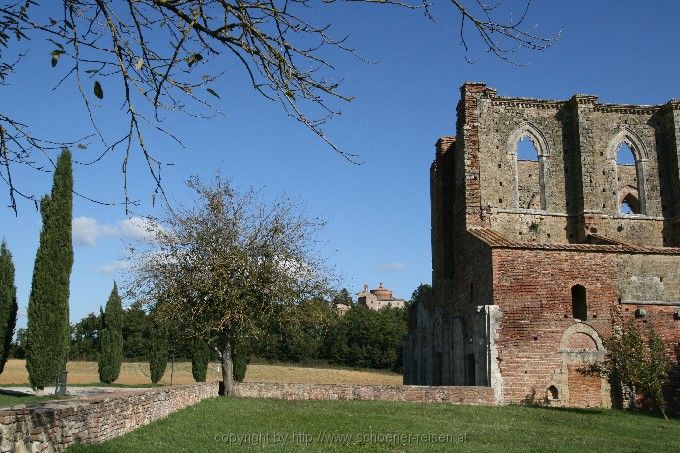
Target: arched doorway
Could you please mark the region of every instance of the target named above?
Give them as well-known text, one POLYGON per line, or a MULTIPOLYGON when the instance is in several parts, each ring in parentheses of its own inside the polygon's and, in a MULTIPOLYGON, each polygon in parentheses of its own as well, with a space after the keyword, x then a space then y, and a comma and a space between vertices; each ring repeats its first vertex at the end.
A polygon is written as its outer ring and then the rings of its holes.
POLYGON ((548 388, 546 396, 549 404, 556 404, 573 407, 611 407, 610 387, 608 381, 593 369, 593 365, 603 360, 605 351, 600 337, 596 330, 582 321, 566 329, 561 338, 559 349, 562 359, 562 363, 553 376, 553 380, 548 388), (552 395, 559 395, 557 400, 550 400, 552 395))

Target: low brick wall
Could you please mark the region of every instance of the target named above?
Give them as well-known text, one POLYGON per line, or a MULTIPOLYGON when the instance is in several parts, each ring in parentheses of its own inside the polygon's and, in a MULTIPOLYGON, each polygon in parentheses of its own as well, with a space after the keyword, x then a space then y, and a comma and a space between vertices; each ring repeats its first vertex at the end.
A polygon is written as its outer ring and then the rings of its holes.
POLYGON ((462 386, 432 386, 400 385, 365 385, 315 384, 263 383, 238 383, 235 389, 235 396, 269 398, 292 400, 368 400, 391 401, 420 402, 442 402, 458 404, 479 405, 496 405, 494 390, 490 387, 462 386))
POLYGON ((33 405, 12 409, 0 410, 0 452, 15 451, 60 451, 77 442, 88 443, 101 442, 124 434, 179 410, 192 405, 204 399, 217 396, 218 390, 217 382, 147 389, 138 391, 129 391, 33 405))

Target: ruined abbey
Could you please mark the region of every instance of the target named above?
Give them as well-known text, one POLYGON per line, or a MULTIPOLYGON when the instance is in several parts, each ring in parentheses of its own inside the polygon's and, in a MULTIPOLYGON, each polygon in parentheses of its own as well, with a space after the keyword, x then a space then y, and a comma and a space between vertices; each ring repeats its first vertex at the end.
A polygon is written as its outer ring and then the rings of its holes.
POLYGON ((404 383, 428 385, 471 385, 492 387, 498 403, 544 402, 548 404, 583 407, 612 405, 610 384, 599 375, 581 371, 604 356, 603 340, 627 320, 654 327, 664 340, 670 354, 678 351, 680 339, 680 100, 653 107, 600 103, 595 96, 578 94, 565 101, 502 97, 483 83, 465 83, 461 89, 455 136, 438 140, 431 175, 433 298, 412 308, 404 353, 404 383))

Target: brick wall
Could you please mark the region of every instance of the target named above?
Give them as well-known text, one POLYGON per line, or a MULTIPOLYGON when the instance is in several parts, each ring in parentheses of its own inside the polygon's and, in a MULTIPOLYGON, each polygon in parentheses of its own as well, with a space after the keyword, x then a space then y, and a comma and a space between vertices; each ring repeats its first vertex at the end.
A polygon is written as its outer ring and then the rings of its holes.
POLYGON ((236 396, 270 398, 290 400, 365 400, 419 402, 442 402, 458 404, 479 405, 496 405, 493 389, 489 387, 459 386, 365 385, 313 384, 251 383, 241 383, 236 385, 236 396))
POLYGON ((217 382, 159 388, 133 392, 129 391, 113 394, 105 394, 77 399, 11 409, 0 410, 0 451, 61 451, 77 442, 84 443, 98 443, 124 434, 198 402, 204 399, 217 396, 218 388, 217 382))
POLYGON ((540 402, 545 397, 548 386, 555 385, 561 391, 561 404, 572 406, 608 406, 611 402, 609 391, 599 378, 582 372, 588 359, 596 359, 601 348, 593 338, 605 339, 611 335, 613 326, 619 326, 628 321, 633 321, 644 327, 652 326, 665 342, 668 354, 675 362, 680 338, 680 322, 674 314, 679 309, 675 305, 663 305, 680 299, 680 270, 675 256, 586 252, 494 249, 493 254, 494 284, 494 301, 503 313, 496 343, 500 369, 503 376, 503 403, 517 403, 533 399, 540 402), (587 318, 584 322, 573 318, 571 288, 575 285, 586 287, 587 318), (643 307, 647 315, 636 319, 635 309, 643 307), (634 292, 631 286, 643 286, 642 292, 634 292), (580 332, 573 329, 580 326, 584 328, 580 332))

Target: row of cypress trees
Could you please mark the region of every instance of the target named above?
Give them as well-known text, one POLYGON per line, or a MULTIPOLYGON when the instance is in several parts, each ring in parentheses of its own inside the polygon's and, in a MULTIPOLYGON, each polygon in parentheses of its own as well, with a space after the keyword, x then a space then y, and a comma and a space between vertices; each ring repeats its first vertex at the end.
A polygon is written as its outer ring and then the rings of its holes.
MULTIPOLYGON (((36 255, 27 315, 28 319, 26 342, 26 365, 31 386, 41 391, 47 386, 55 383, 60 373, 65 370, 68 358, 70 337, 69 308, 70 278, 73 262, 72 228, 73 190, 72 163, 70 150, 64 149, 57 160, 51 193, 41 198, 40 207, 42 222, 39 245, 36 255)), ((119 378, 123 357, 123 315, 121 299, 115 282, 103 313, 99 345, 98 369, 101 382, 112 383, 119 378)), ((9 356, 9 351, 15 328, 18 307, 14 279, 15 271, 11 255, 4 241, 0 246, 0 374, 9 356)), ((159 382, 165 371, 168 359, 168 328, 153 321, 150 331, 150 342, 149 359, 152 383, 159 382)), ((195 340, 192 362, 192 373, 197 382, 205 381, 210 354, 207 341, 195 340)), ((245 361, 242 367, 245 375, 245 361)))

